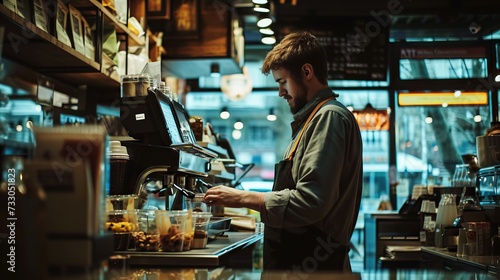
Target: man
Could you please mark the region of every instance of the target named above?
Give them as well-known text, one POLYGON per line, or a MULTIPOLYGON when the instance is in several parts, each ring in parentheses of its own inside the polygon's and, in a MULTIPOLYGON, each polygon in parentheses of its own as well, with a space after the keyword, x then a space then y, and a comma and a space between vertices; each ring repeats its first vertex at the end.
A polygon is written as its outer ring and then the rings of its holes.
POLYGON ((358 215, 362 188, 362 141, 359 128, 353 115, 348 109, 335 99, 336 94, 327 86, 327 61, 326 52, 314 36, 305 31, 288 35, 268 53, 263 64, 262 71, 266 75, 271 73, 279 86, 279 95, 287 101, 294 118, 292 125, 292 140, 282 161, 276 165, 273 191, 265 193, 252 192, 221 186, 217 186, 208 190, 204 198, 209 205, 221 205, 231 207, 245 207, 260 211, 261 219, 265 223, 264 242, 264 268, 294 271, 303 273, 319 270, 351 271, 348 253, 348 248, 358 215))

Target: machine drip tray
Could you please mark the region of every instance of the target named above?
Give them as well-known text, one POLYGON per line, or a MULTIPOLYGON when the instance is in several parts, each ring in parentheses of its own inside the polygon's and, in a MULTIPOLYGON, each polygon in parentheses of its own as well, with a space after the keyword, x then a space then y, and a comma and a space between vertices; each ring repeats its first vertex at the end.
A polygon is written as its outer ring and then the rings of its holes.
POLYGON ((215 239, 217 236, 221 236, 227 231, 230 229, 232 219, 227 217, 220 217, 214 216, 210 218, 210 221, 208 227, 208 231, 209 243, 211 239, 215 239))

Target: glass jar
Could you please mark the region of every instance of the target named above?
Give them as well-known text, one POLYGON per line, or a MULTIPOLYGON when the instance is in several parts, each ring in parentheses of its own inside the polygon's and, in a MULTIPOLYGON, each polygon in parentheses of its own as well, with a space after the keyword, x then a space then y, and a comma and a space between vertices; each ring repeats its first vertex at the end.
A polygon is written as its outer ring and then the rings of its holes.
POLYGON ((457 164, 455 168, 455 171, 452 178, 452 187, 461 187, 470 186, 471 182, 471 179, 469 175, 468 164, 457 164))
POLYGON ((461 197, 460 201, 457 207, 457 213, 460 217, 462 215, 464 210, 481 210, 480 204, 478 198, 477 199, 475 187, 471 186, 472 187, 464 187, 461 197))

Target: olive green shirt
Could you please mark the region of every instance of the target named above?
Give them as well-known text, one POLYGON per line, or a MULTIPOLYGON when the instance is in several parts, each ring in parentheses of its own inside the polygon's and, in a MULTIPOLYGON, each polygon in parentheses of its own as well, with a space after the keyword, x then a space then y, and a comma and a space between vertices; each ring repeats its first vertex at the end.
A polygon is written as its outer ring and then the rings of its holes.
MULTIPOLYGON (((348 246, 357 220, 362 190, 362 141, 358 125, 353 115, 346 107, 336 100, 331 100, 322 106, 308 124, 298 144, 293 161, 292 175, 296 186, 294 190, 288 189, 264 193, 264 210, 261 214, 261 218, 266 226, 284 229, 294 233, 300 233, 305 231, 307 227, 313 225, 326 233, 341 245, 348 246)), ((294 116, 294 120, 291 125, 293 137, 288 149, 292 146, 296 137, 309 115, 316 105, 333 94, 332 89, 328 88, 321 91, 313 98, 298 112, 294 116)), ((284 157, 288 158, 288 150, 284 157)))

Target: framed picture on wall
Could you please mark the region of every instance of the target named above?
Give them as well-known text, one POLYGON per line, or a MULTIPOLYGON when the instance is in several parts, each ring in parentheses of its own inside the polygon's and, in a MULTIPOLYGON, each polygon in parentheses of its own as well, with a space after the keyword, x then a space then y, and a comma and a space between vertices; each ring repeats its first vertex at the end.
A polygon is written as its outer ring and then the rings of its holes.
POLYGON ((165 31, 164 36, 168 38, 177 38, 194 39, 199 38, 200 32, 200 21, 201 17, 200 6, 200 0, 170 0, 171 6, 171 15, 165 31))
POLYGON ((170 9, 171 5, 171 0, 147 0, 147 5, 146 3, 147 11, 147 15, 148 19, 170 19, 171 17, 171 13, 170 9))

